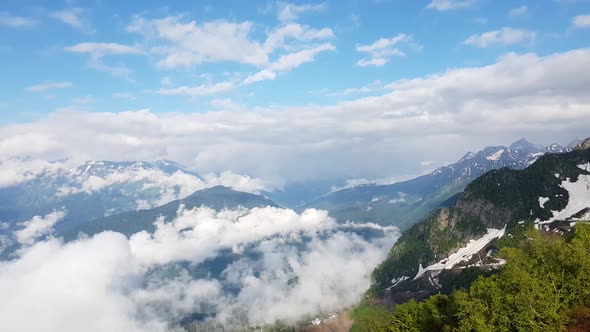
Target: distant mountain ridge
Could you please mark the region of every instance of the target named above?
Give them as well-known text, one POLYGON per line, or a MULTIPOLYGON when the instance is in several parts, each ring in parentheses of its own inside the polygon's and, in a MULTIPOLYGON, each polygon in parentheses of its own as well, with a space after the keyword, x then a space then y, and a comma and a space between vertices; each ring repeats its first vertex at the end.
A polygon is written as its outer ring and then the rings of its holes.
POLYGON ((154 208, 137 211, 130 211, 117 214, 88 221, 64 233, 64 237, 68 240, 72 240, 81 233, 91 236, 104 231, 115 231, 129 236, 140 231, 147 231, 151 233, 155 230, 154 222, 160 217, 164 217, 169 222, 176 217, 178 211, 181 205, 186 209, 191 209, 205 206, 216 210, 233 209, 240 207, 248 208, 272 206, 273 207, 280 207, 276 203, 262 196, 233 190, 223 186, 216 186, 210 188, 199 190, 189 196, 154 208))
POLYGON ((9 227, 5 231, 16 223, 24 221, 38 215, 45 215, 55 210, 63 210, 67 212, 64 220, 55 226, 60 230, 75 226, 78 223, 116 213, 155 206, 189 195, 196 190, 207 186, 206 182, 197 174, 187 170, 179 164, 168 160, 160 160, 153 162, 134 162, 88 161, 74 167, 67 161, 44 162, 26 158, 5 161, 5 167, 12 167, 16 173, 21 173, 24 180, 11 185, 6 185, 0 188, 0 222, 9 227))
POLYGON ((456 194, 460 192, 474 179, 491 170, 507 167, 514 169, 522 169, 531 164, 541 156, 547 153, 559 153, 572 150, 573 144, 566 147, 556 144, 545 147, 532 144, 525 139, 521 139, 508 146, 493 146, 487 147, 475 153, 468 152, 456 163, 437 168, 429 174, 407 181, 386 185, 364 185, 341 190, 322 196, 304 206, 328 210, 332 216, 342 221, 351 220, 362 222, 373 222, 384 225, 395 225, 403 230, 408 228, 456 194))

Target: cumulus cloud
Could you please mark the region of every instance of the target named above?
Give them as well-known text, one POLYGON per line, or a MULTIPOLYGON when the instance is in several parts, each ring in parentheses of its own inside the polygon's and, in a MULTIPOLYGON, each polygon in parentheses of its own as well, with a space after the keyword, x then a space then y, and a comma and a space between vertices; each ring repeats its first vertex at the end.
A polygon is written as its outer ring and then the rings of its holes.
POLYGON ((579 49, 545 56, 509 53, 490 65, 452 69, 438 74, 386 83, 384 93, 325 106, 259 107, 233 111, 188 113, 158 113, 146 110, 115 113, 58 111, 36 122, 4 126, 0 132, 0 154, 2 158, 24 154, 47 159, 72 158, 79 160, 147 160, 168 159, 177 161, 202 174, 227 170, 277 183, 286 180, 373 178, 414 174, 421 161, 428 160, 446 162, 457 160, 466 152, 486 145, 509 144, 511 140, 524 136, 544 144, 587 136, 587 129, 583 125, 590 111, 590 101, 585 87, 590 85, 590 77, 578 74, 590 68, 590 49, 579 49), (71 137, 85 137, 85 141, 72 140, 71 137))
POLYGON ((366 45, 360 45, 356 47, 357 52, 368 53, 369 56, 359 60, 356 64, 361 67, 372 66, 378 66, 380 67, 388 63, 392 57, 396 56, 401 57, 407 55, 398 46, 403 43, 409 44, 415 48, 419 48, 420 46, 413 42, 411 37, 401 33, 391 38, 381 38, 373 43, 366 45))
POLYGON ((64 245, 58 240, 54 239, 39 243, 26 250, 17 260, 0 263, 0 290, 4 295, 5 305, 0 307, 0 313, 3 329, 7 331, 139 331, 165 331, 165 326, 162 322, 145 323, 135 317, 137 310, 135 304, 124 295, 128 287, 133 284, 133 279, 140 276, 135 267, 130 263, 131 253, 126 239, 123 235, 111 233, 103 233, 89 240, 64 245))
POLYGON ((49 239, 20 250, 14 260, 0 262, 0 288, 5 306, 0 307, 0 318, 5 330, 66 331, 164 331, 172 328, 182 318, 193 313, 209 315, 209 320, 227 325, 253 326, 280 320, 294 322, 318 313, 339 310, 355 303, 370 284, 370 272, 385 256, 399 234, 396 229, 381 228, 376 225, 353 224, 355 227, 377 229, 383 234, 369 241, 353 233, 351 226, 339 226, 323 211, 309 210, 297 215, 294 211, 267 207, 249 210, 215 211, 204 207, 191 210, 179 209, 177 218, 167 223, 156 221, 157 229, 152 235, 142 231, 128 239, 120 234, 107 232, 65 244, 57 239, 49 239), (184 268, 173 262, 184 261, 197 268, 206 259, 218 256, 221 250, 232 250, 238 259, 227 264, 218 276, 195 278, 184 268), (19 314, 25 310, 34 320, 19 314))
POLYGON ((590 14, 586 15, 581 15, 575 16, 572 20, 572 24, 577 28, 586 28, 590 27, 590 14))
MULTIPOLYGON (((296 23, 287 23, 272 29, 266 35, 266 39, 260 40, 252 37, 253 23, 248 21, 242 22, 232 22, 221 20, 199 23, 192 21, 185 22, 181 17, 170 16, 159 19, 147 19, 137 15, 128 28, 129 32, 139 34, 156 44, 150 51, 155 55, 161 57, 157 64, 163 68, 171 68, 191 66, 209 62, 229 61, 264 68, 272 63, 278 51, 282 51, 278 56, 287 56, 291 53, 315 48, 310 42, 332 38, 334 34, 330 28, 317 29, 296 23), (288 48, 290 52, 283 53, 288 48)), ((289 10, 299 12, 296 6, 288 5, 289 10)), ((264 78, 269 79, 268 74, 264 78)))
POLYGON ((8 187, 32 180, 43 175, 55 175, 62 171, 68 167, 68 163, 50 162, 38 159, 28 158, 24 159, 16 158, 8 158, 0 161, 0 188, 8 187))
POLYGON ((20 244, 26 245, 30 245, 34 243, 37 239, 43 236, 48 235, 53 231, 53 226, 60 221, 65 217, 65 211, 55 211, 43 217, 39 216, 35 216, 30 220, 26 221, 20 224, 25 227, 15 232, 17 240, 20 244))
POLYGON ((494 44, 512 45, 524 42, 530 42, 534 40, 536 36, 535 32, 530 31, 523 29, 517 29, 508 27, 504 27, 499 30, 490 31, 477 35, 472 35, 465 40, 463 44, 484 48, 494 44))
MULTIPOLYGON (((169 16, 157 19, 150 19, 139 16, 135 16, 127 28, 128 32, 142 36, 152 47, 147 51, 158 59, 157 66, 166 69, 189 67, 205 63, 222 62, 234 62, 255 67, 258 71, 238 81, 234 80, 190 86, 170 87, 169 84, 158 92, 162 94, 180 94, 192 96, 202 96, 223 93, 242 86, 266 80, 273 80, 279 72, 289 71, 305 63, 314 61, 318 53, 336 49, 331 43, 317 43, 334 37, 333 31, 329 28, 318 29, 287 20, 276 27, 266 29, 264 38, 254 37, 253 28, 254 24, 250 21, 236 22, 221 20, 201 22, 189 21, 180 16, 169 16)), ((285 18, 316 8, 282 3, 285 18)))
POLYGON ((361 294, 370 286, 370 272, 385 256, 387 251, 386 247, 394 242, 394 238, 372 244, 351 233, 338 232, 326 239, 313 238, 304 250, 298 252, 293 245, 285 245, 284 239, 277 238, 261 242, 257 249, 263 257, 253 265, 261 266, 260 270, 253 269, 252 264, 242 261, 235 263, 225 271, 227 279, 242 289, 237 297, 230 300, 228 305, 220 312, 218 319, 223 322, 238 323, 242 312, 250 325, 268 323, 278 320, 295 323, 303 318, 309 319, 320 313, 326 314, 349 307, 357 303, 361 294))
POLYGON ((145 265, 163 264, 183 260, 189 260, 196 264, 216 255, 219 250, 226 248, 233 248, 236 252, 241 247, 249 243, 262 240, 272 235, 285 235, 298 232, 318 232, 335 226, 335 221, 327 216, 327 212, 316 210, 306 210, 300 215, 291 210, 270 207, 238 210, 223 211, 219 212, 208 208, 199 208, 191 210, 185 210, 181 206, 173 223, 158 222, 156 231, 152 234, 145 232, 137 233, 130 238, 130 246, 139 262, 145 265))

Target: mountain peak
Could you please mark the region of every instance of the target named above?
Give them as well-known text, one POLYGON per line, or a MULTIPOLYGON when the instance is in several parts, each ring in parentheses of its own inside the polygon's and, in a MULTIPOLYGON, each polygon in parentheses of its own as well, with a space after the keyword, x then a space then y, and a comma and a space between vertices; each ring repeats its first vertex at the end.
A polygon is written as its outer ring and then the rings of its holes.
POLYGON ((221 185, 217 185, 209 188, 202 189, 202 191, 217 192, 229 192, 236 191, 228 187, 221 185))
POLYGON ((510 149, 515 150, 521 149, 524 150, 530 150, 539 149, 540 147, 530 142, 524 138, 522 138, 512 143, 509 147, 510 149))

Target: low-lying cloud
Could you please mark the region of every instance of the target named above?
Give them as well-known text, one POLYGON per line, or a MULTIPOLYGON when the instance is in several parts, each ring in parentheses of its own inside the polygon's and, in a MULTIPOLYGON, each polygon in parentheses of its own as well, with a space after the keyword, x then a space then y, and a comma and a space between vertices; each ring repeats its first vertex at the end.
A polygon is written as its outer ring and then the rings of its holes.
POLYGON ((291 322, 310 318, 314 315, 339 310, 354 304, 369 285, 371 271, 383 259, 399 234, 395 228, 357 224, 339 225, 323 211, 311 210, 298 214, 290 210, 268 207, 262 208, 215 211, 205 207, 188 210, 180 207, 177 218, 170 222, 156 221, 157 229, 152 235, 143 231, 128 238, 118 233, 104 232, 90 238, 82 238, 67 244, 56 238, 47 238, 20 249, 13 260, 0 262, 0 291, 3 295, 3 304, 0 308, 0 318, 6 331, 106 331, 162 331, 174 329, 177 323, 187 315, 200 314, 208 321, 228 326, 265 324, 279 320, 291 322), (224 266, 221 273, 195 277, 192 271, 208 260, 223 256, 235 258, 224 266), (368 239, 353 230, 380 231, 382 235, 368 239))
POLYGON ((15 232, 16 237, 18 242, 23 245, 28 245, 32 244, 40 237, 45 236, 49 234, 53 231, 53 226, 64 218, 66 213, 63 211, 55 211, 43 217, 39 216, 36 216, 31 219, 24 222, 21 225, 23 228, 15 232))
MULTIPOLYGON (((210 173, 199 175, 180 169, 173 172, 168 172, 141 162, 124 166, 110 165, 100 161, 88 162, 78 166, 74 160, 46 161, 35 158, 8 158, 0 161, 0 189, 16 186, 35 181, 28 190, 37 190, 49 200, 53 200, 57 203, 63 202, 75 195, 90 195, 115 189, 116 194, 135 202, 138 209, 144 209, 165 204, 171 201, 189 196, 196 191, 220 185, 239 191, 258 194, 263 191, 274 191, 278 186, 261 179, 239 174, 229 171, 225 171, 218 174, 210 173), (98 169, 97 173, 92 171, 98 169)), ((121 200, 114 199, 112 208, 116 210, 121 200)))

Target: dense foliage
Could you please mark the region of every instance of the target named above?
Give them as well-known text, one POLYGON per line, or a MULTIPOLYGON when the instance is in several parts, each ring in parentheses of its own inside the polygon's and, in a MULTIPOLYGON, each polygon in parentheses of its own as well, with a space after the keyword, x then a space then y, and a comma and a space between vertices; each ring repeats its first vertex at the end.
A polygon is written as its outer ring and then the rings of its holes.
POLYGON ((517 230, 500 243, 502 246, 499 255, 508 261, 500 272, 491 276, 478 278, 468 289, 455 291, 450 295, 437 294, 421 302, 411 301, 396 307, 393 313, 388 313, 384 307, 377 307, 364 303, 352 313, 355 320, 353 331, 561 331, 569 324, 576 323, 575 318, 583 313, 587 313, 590 306, 590 237, 590 224, 585 223, 576 225, 573 235, 567 236, 540 233, 530 226, 517 230))

